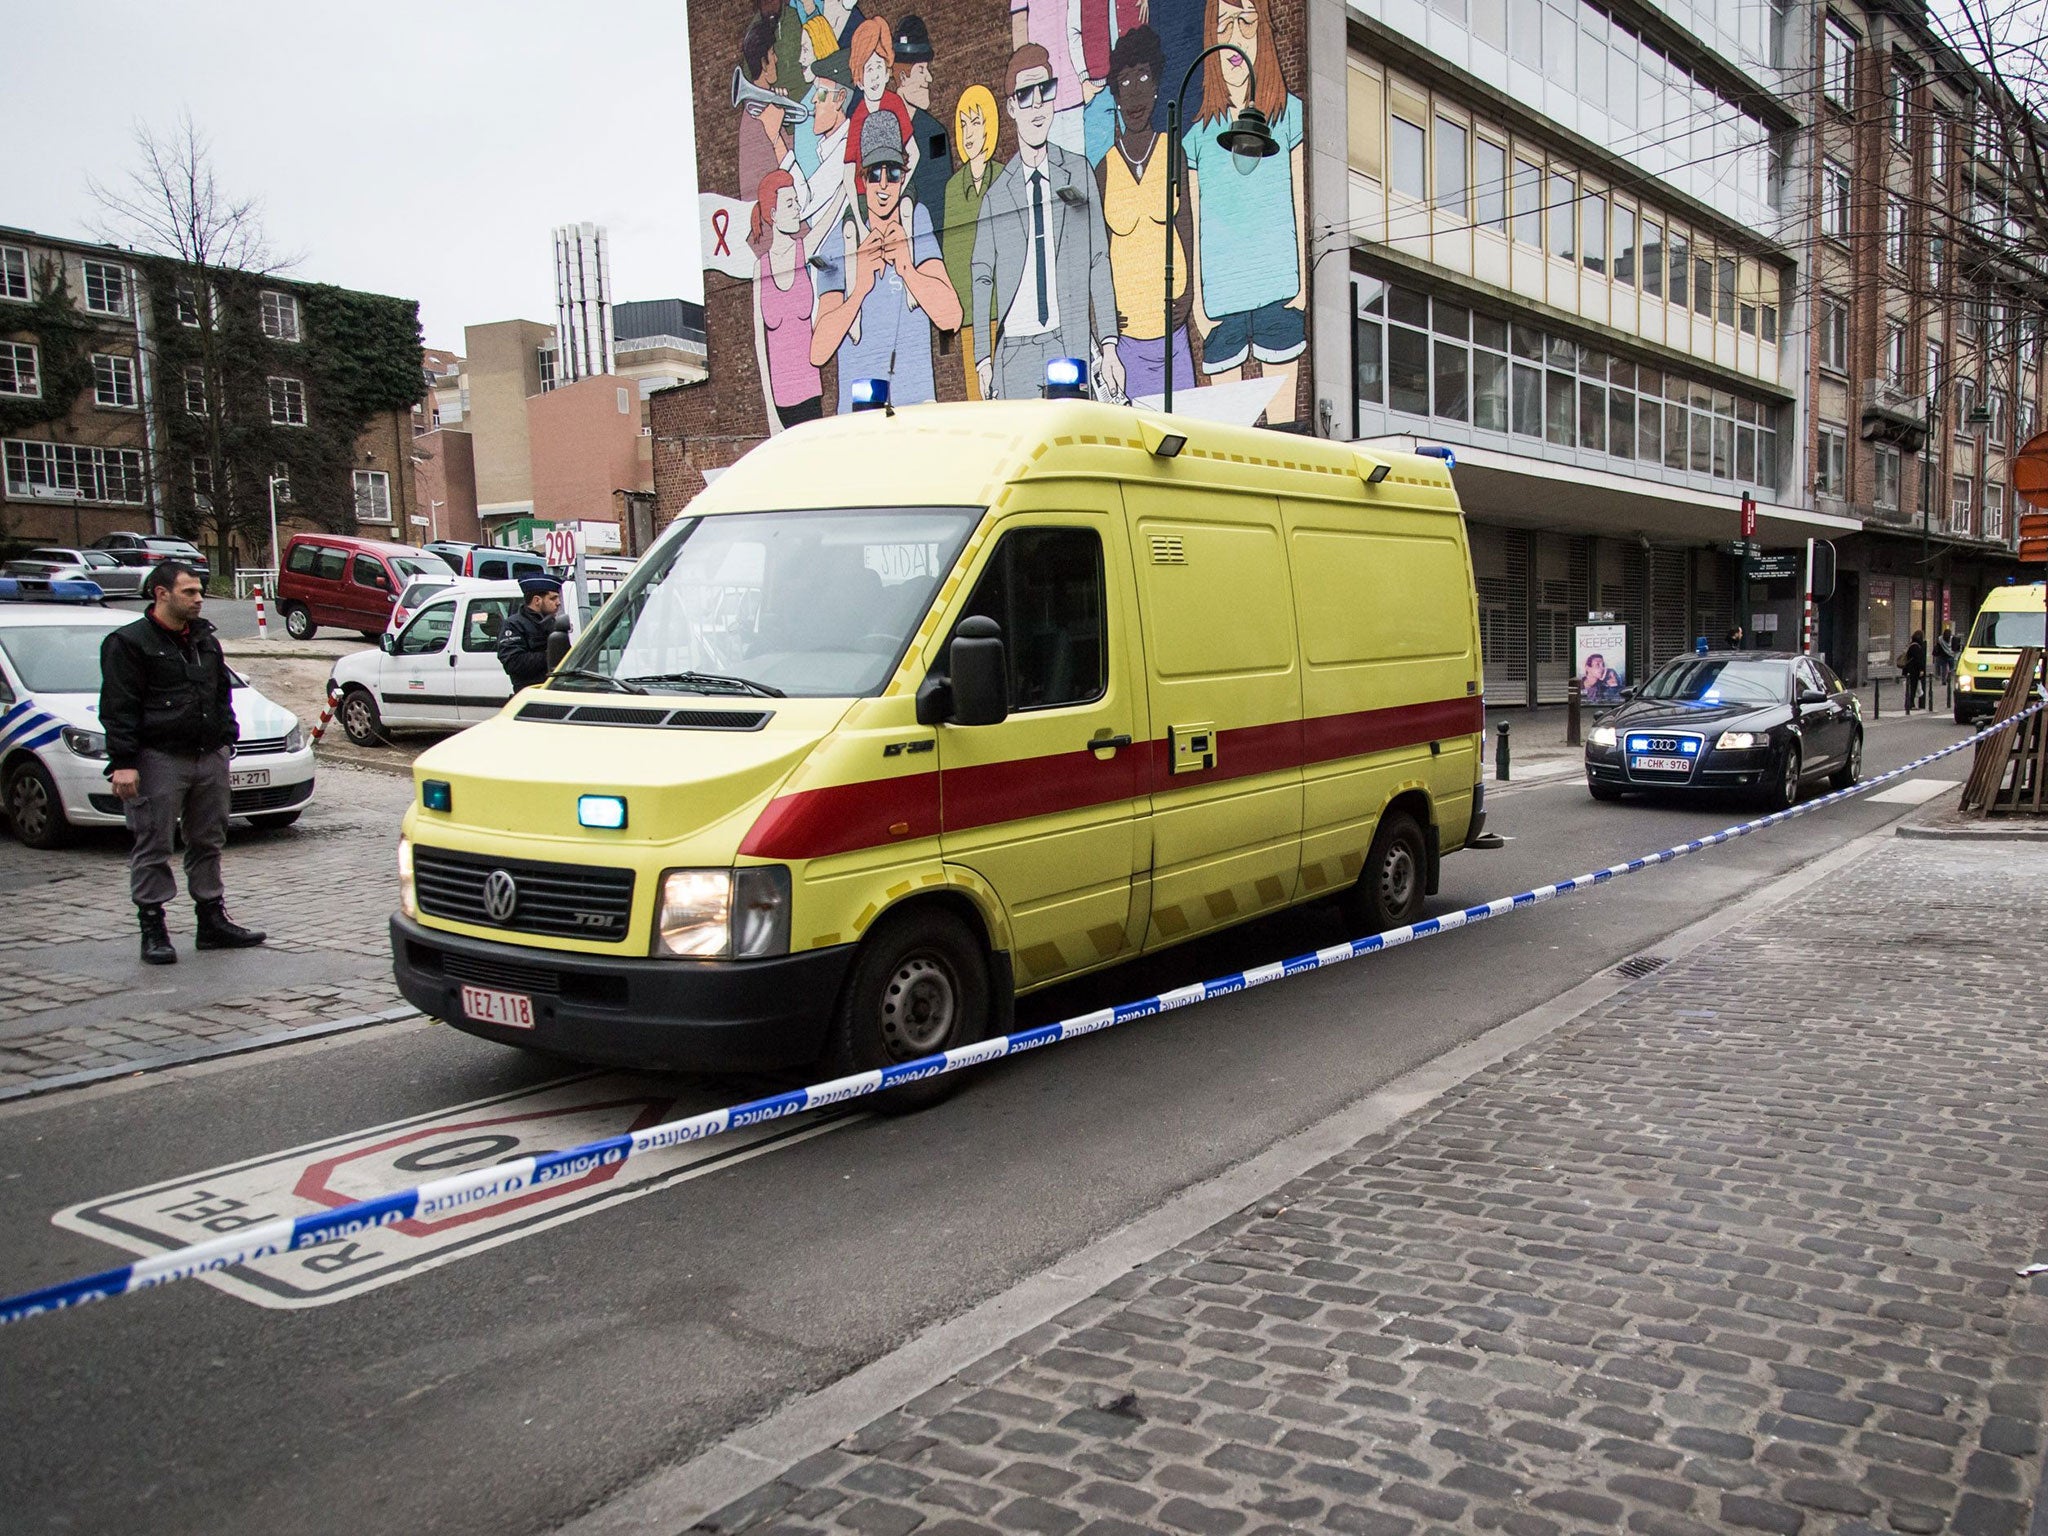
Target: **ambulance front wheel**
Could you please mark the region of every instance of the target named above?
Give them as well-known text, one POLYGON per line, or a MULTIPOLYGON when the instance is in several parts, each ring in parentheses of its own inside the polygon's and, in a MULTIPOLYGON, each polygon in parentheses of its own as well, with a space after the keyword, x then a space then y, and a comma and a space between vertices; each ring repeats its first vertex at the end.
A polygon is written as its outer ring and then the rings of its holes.
POLYGON ((1348 894, 1346 915, 1367 933, 1379 933, 1414 922, 1421 916, 1426 892, 1429 852, 1422 830, 1411 815, 1397 810, 1382 819, 1356 885, 1348 894))
MULTIPOLYGON (((835 1017, 829 1064, 836 1075, 849 1075, 910 1061, 979 1040, 986 1034, 991 1014, 991 986, 986 951, 965 922, 945 910, 926 906, 883 917, 863 941, 845 984, 835 1017)), ((911 1112, 936 1104, 953 1092, 959 1074, 948 1073, 896 1087, 877 1097, 875 1106, 886 1113, 911 1112)))

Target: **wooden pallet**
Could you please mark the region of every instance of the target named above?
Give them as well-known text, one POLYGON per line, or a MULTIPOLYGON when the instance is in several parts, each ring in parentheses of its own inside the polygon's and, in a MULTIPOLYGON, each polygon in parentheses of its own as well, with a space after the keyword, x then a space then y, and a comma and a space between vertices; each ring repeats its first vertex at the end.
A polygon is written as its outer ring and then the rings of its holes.
MULTIPOLYGON (((1979 742, 1960 805, 1963 812, 1985 818, 1992 815, 2041 814, 2048 791, 2048 711, 2038 712, 2012 728, 1979 742)), ((1993 723, 2009 719, 2025 708, 2042 655, 2038 648, 2020 650, 2010 679, 1992 717, 1993 723)))

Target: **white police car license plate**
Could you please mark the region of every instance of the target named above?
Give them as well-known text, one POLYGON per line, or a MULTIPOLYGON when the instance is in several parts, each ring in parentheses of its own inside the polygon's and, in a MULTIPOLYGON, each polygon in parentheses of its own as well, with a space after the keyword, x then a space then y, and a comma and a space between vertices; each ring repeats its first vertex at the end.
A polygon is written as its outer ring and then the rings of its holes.
POLYGON ((473 1020, 505 1027, 532 1029, 536 1024, 531 996, 496 989, 464 985, 461 989, 461 1004, 464 1014, 473 1020))
POLYGON ((269 787, 270 781, 270 771, 266 769, 232 770, 230 776, 230 789, 244 789, 269 787))
POLYGON ((1689 773, 1691 766, 1691 760, 1683 757, 1635 756, 1630 759, 1632 768, 1639 771, 1689 773))

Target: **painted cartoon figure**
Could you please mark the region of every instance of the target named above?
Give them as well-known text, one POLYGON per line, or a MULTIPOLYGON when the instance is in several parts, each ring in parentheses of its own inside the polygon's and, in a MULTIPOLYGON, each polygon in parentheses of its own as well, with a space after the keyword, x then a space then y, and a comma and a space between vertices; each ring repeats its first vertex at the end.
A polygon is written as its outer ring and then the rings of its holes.
MULTIPOLYGON (((787 124, 787 107, 755 99, 741 107, 737 131, 737 159, 741 198, 753 200, 763 178, 793 156, 787 124)), ((746 29, 741 42, 741 69, 746 83, 762 94, 783 96, 778 87, 779 67, 775 51, 777 22, 765 16, 756 16, 746 29)))
POLYGON ((1276 389, 1265 413, 1271 424, 1295 419, 1297 362, 1306 348, 1304 216, 1303 115, 1300 99, 1287 91, 1268 11, 1270 0, 1206 0, 1212 39, 1232 49, 1204 60, 1202 104, 1183 141, 1196 227, 1195 322, 1202 332, 1202 372, 1210 382, 1236 382, 1248 357, 1256 358, 1276 389), (1216 136, 1248 101, 1255 67, 1258 108, 1267 115, 1281 153, 1254 162, 1248 174, 1238 170, 1216 136))
POLYGON ((820 241, 820 292, 809 357, 818 368, 837 356, 837 411, 850 409, 852 382, 864 378, 888 378, 893 399, 903 405, 936 399, 932 367, 933 327, 947 332, 959 327, 961 308, 946 273, 941 250, 923 209, 905 198, 908 160, 896 117, 888 111, 871 112, 862 128, 858 155, 867 208, 867 229, 861 235, 845 217, 820 241))
POLYGON ((906 178, 915 171, 918 157, 910 106, 890 87, 896 59, 889 24, 877 18, 861 22, 854 30, 848 52, 854 84, 858 94, 849 117, 849 134, 844 162, 848 200, 857 200, 861 194, 859 157, 865 123, 873 111, 888 111, 899 124, 899 141, 906 145, 906 178))
POLYGON ((1033 42, 1012 53, 1003 93, 1019 140, 1017 155, 1000 171, 980 209, 972 262, 972 307, 980 384, 985 398, 1036 398, 1050 360, 1061 357, 1089 358, 1098 348, 1104 393, 1119 398, 1125 386, 1105 230, 1096 182, 1081 154, 1050 142, 1060 84, 1045 48, 1033 42))
POLYGON ((791 173, 779 169, 763 178, 753 214, 749 243, 759 255, 760 269, 756 284, 758 359, 772 418, 784 428, 818 418, 823 408, 820 370, 811 360, 814 291, 807 262, 806 238, 796 182, 791 173))
POLYGON ((1082 70, 1075 65, 1077 0, 1010 0, 1011 42, 1015 52, 1034 45, 1043 50, 1054 84, 1049 131, 1050 141, 1075 154, 1085 154, 1085 132, 1083 122, 1082 70))
POLYGON ((811 242, 814 247, 820 234, 839 222, 848 205, 850 196, 843 167, 849 135, 848 106, 853 92, 849 56, 844 49, 818 59, 813 66, 814 83, 807 99, 813 113, 809 123, 816 130, 816 167, 805 175, 799 162, 796 180, 802 205, 802 222, 812 231, 811 242))
POLYGON ((976 338, 991 315, 975 316, 973 309, 973 256, 981 208, 995 177, 994 162, 1000 121, 994 96, 987 87, 976 84, 963 89, 955 106, 954 146, 961 163, 946 185, 941 243, 948 275, 968 321, 960 327, 967 399, 982 399, 977 362, 976 338))
POLYGON ((1118 37, 1105 65, 1108 94, 1116 109, 1114 141, 1096 171, 1108 233, 1109 257, 1118 312, 1119 356, 1125 368, 1127 393, 1134 400, 1162 393, 1169 349, 1175 389, 1191 388, 1195 379, 1186 328, 1190 304, 1188 272, 1193 223, 1184 193, 1177 199, 1175 227, 1170 236, 1165 227, 1168 160, 1165 135, 1152 126, 1164 58, 1161 42, 1150 26, 1138 26, 1118 37), (1170 348, 1161 335, 1165 326, 1164 260, 1166 238, 1174 241, 1174 313, 1170 348))
POLYGON ((896 25, 892 44, 895 61, 892 72, 895 92, 911 110, 910 138, 919 153, 909 180, 909 198, 924 209, 935 231, 943 239, 945 220, 945 193, 951 171, 945 127, 931 112, 935 53, 925 21, 917 15, 905 15, 896 25))

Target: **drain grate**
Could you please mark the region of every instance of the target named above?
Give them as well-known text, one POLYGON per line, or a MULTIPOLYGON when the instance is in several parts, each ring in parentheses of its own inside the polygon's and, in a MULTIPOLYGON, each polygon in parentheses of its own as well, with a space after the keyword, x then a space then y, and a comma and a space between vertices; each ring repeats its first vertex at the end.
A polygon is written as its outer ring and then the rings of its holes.
POLYGON ((1640 979, 1656 972, 1668 964, 1668 960, 1663 957, 1647 955, 1636 955, 1622 962, 1614 968, 1617 974, 1632 979, 1640 979))

